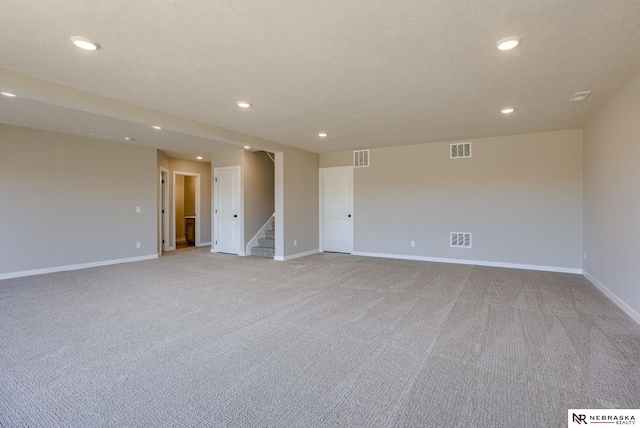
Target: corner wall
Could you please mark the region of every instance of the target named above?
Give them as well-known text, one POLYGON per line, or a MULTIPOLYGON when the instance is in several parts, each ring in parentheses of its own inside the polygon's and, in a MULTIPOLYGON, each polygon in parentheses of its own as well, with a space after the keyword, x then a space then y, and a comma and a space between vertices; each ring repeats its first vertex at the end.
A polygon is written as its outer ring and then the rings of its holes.
POLYGON ((584 247, 587 257, 584 263, 585 275, 640 324, 640 203, 640 72, 590 121, 584 131, 584 170, 585 198, 584 247))
POLYGON ((319 252, 319 236, 318 232, 319 222, 319 155, 314 153, 295 149, 291 149, 283 153, 283 193, 282 197, 284 215, 282 220, 284 225, 284 260, 319 252), (293 242, 297 240, 297 245, 293 242))
POLYGON ((0 234, 5 245, 0 248, 0 278, 72 268, 83 265, 157 257, 157 150, 7 125, 0 126, 0 234), (135 207, 141 207, 141 212, 137 215, 135 207), (137 241, 141 242, 141 248, 136 248, 137 241))

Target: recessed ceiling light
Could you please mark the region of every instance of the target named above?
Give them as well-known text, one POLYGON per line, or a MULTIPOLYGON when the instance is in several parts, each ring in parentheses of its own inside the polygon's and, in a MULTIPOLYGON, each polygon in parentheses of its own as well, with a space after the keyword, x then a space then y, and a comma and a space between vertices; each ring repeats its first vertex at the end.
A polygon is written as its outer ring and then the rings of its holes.
POLYGON ((201 160, 204 158, 201 156, 197 156, 196 158, 197 160, 201 160))
POLYGON ((320 132, 318 135, 323 138, 328 136, 329 135, 325 132, 320 132))
POLYGON ((162 129, 161 126, 154 125, 153 128, 157 130, 161 130, 162 129))
POLYGON ((517 36, 511 36, 509 37, 503 38, 496 42, 496 47, 500 50, 509 50, 514 48, 520 44, 521 40, 521 38, 517 36))
POLYGON ((7 97, 16 97, 16 95, 12 93, 6 92, 0 92, 3 95, 7 97))
POLYGON ((246 101, 239 101, 238 100, 237 105, 242 108, 247 108, 251 106, 251 103, 250 103, 246 101))
POLYGON ((246 145, 245 144, 244 149, 248 149, 247 150, 251 148, 250 146, 246 145))
POLYGON ((89 39, 85 37, 79 36, 74 36, 70 38, 70 39, 76 46, 82 49, 89 50, 93 51, 99 49, 100 45, 96 42, 89 39))
POLYGON ((511 107, 501 108, 500 112, 504 114, 509 114, 514 112, 515 110, 515 108, 511 107))

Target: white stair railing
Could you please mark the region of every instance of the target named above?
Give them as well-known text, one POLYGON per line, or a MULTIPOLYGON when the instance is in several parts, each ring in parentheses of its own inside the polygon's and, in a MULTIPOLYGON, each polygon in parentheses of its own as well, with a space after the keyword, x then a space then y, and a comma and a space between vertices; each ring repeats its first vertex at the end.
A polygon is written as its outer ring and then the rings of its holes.
POLYGON ((245 255, 251 255, 251 248, 258 245, 258 240, 265 236, 266 230, 271 230, 271 225, 275 218, 275 212, 254 236, 249 242, 246 247, 245 255))

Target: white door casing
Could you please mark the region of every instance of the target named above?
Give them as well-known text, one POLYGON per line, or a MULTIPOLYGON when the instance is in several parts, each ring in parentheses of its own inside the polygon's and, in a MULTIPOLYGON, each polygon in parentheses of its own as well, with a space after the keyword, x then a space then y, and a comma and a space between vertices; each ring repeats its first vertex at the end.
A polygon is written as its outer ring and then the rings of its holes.
POLYGON ((172 209, 172 218, 171 223, 173 228, 172 239, 173 244, 170 249, 175 251, 176 247, 175 231, 176 219, 176 175, 187 176, 194 176, 196 181, 195 186, 195 197, 196 231, 196 237, 195 246, 201 246, 200 231, 200 186, 201 188, 200 179, 200 174, 196 173, 179 171, 173 171, 172 178, 172 202, 173 200, 172 209))
POLYGON ((353 167, 340 167, 336 168, 320 168, 320 211, 321 225, 320 238, 322 251, 349 253, 353 253, 353 167))
POLYGON ((169 237, 169 171, 162 167, 160 167, 161 173, 160 180, 161 178, 161 210, 160 214, 161 216, 161 252, 171 250, 171 241, 169 237))
POLYGON ((219 252, 240 255, 241 251, 241 236, 242 214, 240 179, 240 166, 234 166, 235 167, 214 168, 214 186, 215 190, 214 195, 214 239, 213 252, 219 252))

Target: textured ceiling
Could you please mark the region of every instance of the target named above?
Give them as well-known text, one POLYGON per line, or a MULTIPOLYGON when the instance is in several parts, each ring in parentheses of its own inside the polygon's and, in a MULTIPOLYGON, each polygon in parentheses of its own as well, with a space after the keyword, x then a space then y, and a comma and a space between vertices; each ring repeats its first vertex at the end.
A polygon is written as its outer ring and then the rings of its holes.
MULTIPOLYGON (((461 0, 330 0, 315 2, 292 0, 180 0, 43 1, 3 0, 0 4, 0 68, 178 117, 315 152, 421 143, 575 128, 581 128, 640 68, 640 0, 487 0, 480 2, 461 0), (68 39, 77 34, 97 40, 102 48, 94 52, 79 51, 68 39), (509 35, 522 36, 522 45, 511 51, 498 51, 493 43, 509 35), (589 90, 593 93, 584 103, 569 103, 572 93, 589 90), (249 100, 254 106, 243 111, 234 104, 238 100, 249 100), (506 117, 498 110, 506 106, 516 106, 516 112, 506 117), (327 139, 317 138, 319 130, 330 133, 327 139)), ((77 105, 70 109, 49 101, 49 106, 6 105, 10 100, 0 100, 1 122, 84 135, 91 132, 123 135, 135 131, 136 117, 110 118, 77 105)), ((182 149, 179 131, 157 140, 157 147, 175 152, 198 151, 202 142, 212 153, 232 146, 192 135, 194 148, 182 149)), ((12 90, 0 81, 1 90, 12 90)))

